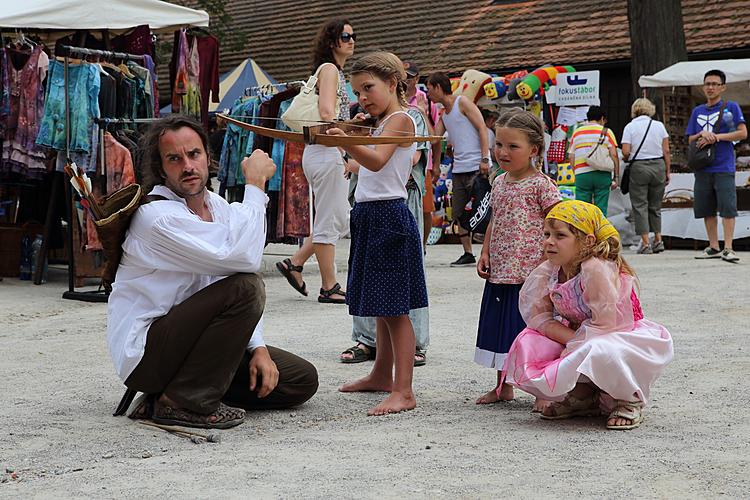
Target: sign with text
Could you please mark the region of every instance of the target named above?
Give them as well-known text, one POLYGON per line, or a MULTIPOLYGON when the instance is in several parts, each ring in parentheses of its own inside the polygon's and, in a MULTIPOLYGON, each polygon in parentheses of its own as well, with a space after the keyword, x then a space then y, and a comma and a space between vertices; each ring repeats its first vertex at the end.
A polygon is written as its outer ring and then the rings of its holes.
POLYGON ((586 71, 581 72, 558 74, 557 79, 557 89, 556 104, 560 106, 600 105, 599 92, 599 71, 586 71))

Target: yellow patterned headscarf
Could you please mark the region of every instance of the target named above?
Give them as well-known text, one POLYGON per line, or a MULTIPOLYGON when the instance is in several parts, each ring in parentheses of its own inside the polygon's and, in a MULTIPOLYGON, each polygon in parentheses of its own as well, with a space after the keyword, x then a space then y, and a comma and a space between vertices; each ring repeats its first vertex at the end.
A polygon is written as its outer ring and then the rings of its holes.
POLYGON ((556 219, 567 223, 587 234, 594 234, 598 243, 612 237, 620 239, 618 232, 606 218, 598 207, 592 204, 577 200, 567 200, 559 203, 552 208, 545 218, 550 219, 556 219))

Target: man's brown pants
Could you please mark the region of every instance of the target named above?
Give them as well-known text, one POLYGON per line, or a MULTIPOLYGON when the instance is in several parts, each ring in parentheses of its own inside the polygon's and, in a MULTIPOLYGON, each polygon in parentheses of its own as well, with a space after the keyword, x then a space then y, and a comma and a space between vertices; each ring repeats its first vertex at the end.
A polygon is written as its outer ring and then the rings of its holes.
POLYGON ((317 373, 310 363, 294 355, 272 347, 267 348, 279 370, 279 384, 271 394, 261 399, 249 389, 249 362, 252 356, 245 348, 263 312, 265 301, 265 288, 262 279, 257 274, 236 274, 223 279, 201 290, 171 309, 169 313, 155 321, 149 329, 143 358, 125 382, 126 387, 149 394, 163 393, 179 407, 202 414, 214 412, 226 394, 226 402, 249 409, 260 408, 283 408, 300 404, 310 398, 317 389, 317 373))

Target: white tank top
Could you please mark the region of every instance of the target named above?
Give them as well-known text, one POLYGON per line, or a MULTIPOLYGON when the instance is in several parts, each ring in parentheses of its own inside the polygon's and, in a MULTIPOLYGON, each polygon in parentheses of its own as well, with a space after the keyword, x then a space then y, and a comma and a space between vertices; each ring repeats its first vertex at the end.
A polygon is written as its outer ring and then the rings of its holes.
MULTIPOLYGON (((379 172, 374 172, 362 166, 359 172, 358 181, 355 192, 355 202, 361 202, 400 199, 407 199, 407 192, 406 187, 412 168, 412 159, 416 151, 416 142, 406 147, 397 147, 385 166, 379 172)), ((412 135, 416 129, 416 124, 413 118, 404 111, 396 111, 384 119, 372 135, 376 136, 383 135, 384 126, 392 116, 401 113, 409 117, 412 123, 412 135)))
POLYGON ((463 96, 457 96, 449 113, 445 113, 442 118, 446 129, 449 135, 449 141, 453 146, 454 157, 453 160, 453 173, 465 173, 478 171, 479 169, 482 156, 479 134, 474 126, 469 120, 461 111, 459 105, 459 101, 463 96))

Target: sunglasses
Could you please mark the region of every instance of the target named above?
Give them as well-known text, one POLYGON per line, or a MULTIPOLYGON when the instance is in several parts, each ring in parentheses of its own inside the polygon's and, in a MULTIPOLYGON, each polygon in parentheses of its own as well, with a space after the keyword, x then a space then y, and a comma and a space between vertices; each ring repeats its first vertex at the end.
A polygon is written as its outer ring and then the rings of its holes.
POLYGON ((356 41, 356 34, 354 33, 342 32, 340 36, 341 41, 345 43, 347 43, 351 41, 356 41))

